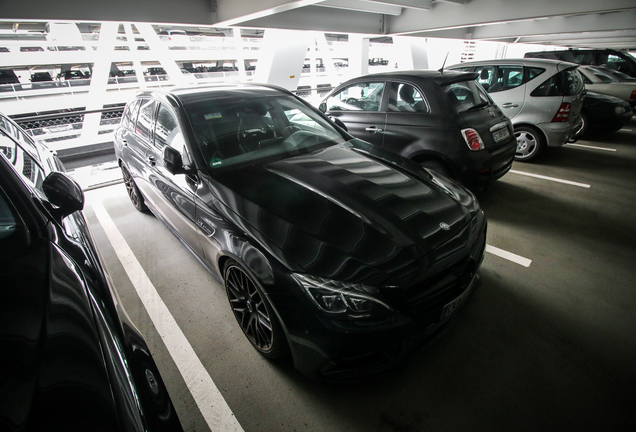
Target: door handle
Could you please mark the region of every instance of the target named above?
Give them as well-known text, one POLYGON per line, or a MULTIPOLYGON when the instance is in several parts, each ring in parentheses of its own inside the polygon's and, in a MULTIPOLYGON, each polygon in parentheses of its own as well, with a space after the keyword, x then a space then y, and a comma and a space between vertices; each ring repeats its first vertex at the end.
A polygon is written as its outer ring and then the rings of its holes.
POLYGON ((373 126, 371 127, 367 127, 365 130, 374 134, 381 133, 383 132, 383 129, 373 126))
POLYGON ((503 105, 502 103, 502 108, 515 108, 519 106, 518 104, 510 103, 504 103, 503 105))
POLYGON ((149 156, 147 159, 151 166, 155 166, 156 164, 156 158, 153 156, 149 156))

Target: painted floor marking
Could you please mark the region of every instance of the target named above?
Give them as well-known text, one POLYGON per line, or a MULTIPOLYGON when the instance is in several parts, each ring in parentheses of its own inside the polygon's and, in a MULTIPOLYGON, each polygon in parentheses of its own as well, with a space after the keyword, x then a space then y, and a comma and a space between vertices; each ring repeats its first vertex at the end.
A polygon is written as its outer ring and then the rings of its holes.
POLYGON ((137 292, 153 323, 180 372, 194 399, 209 427, 213 431, 230 431, 243 432, 242 428, 192 347, 168 309, 122 235, 101 202, 96 201, 92 205, 95 215, 102 226, 120 261, 137 292))
POLYGON ((565 144, 565 146, 570 146, 582 148, 598 150, 615 152, 617 151, 616 149, 606 148, 577 144, 571 143, 567 143, 569 144, 565 144))
POLYGON ((508 260, 525 267, 529 267, 532 262, 532 260, 525 258, 515 254, 495 247, 487 244, 486 247, 486 251, 492 254, 508 260))
POLYGON ((585 184, 556 178, 535 174, 519 171, 513 170, 508 171, 513 173, 532 177, 551 181, 566 184, 580 187, 584 188, 588 188, 592 187, 588 184, 585 184))
POLYGON ((625 128, 621 129, 618 131, 625 132, 632 132, 632 129, 623 129, 625 128))

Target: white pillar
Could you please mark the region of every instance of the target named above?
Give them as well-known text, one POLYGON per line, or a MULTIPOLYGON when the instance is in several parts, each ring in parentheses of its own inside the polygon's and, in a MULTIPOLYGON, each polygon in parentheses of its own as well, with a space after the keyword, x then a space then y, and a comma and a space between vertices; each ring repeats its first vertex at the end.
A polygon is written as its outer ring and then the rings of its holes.
POLYGON ((397 36, 393 38, 393 43, 396 54, 394 61, 396 68, 401 70, 424 69, 429 69, 427 47, 427 40, 424 38, 420 38, 404 36, 397 36))
POLYGON ((368 74, 369 48, 369 38, 358 34, 351 34, 349 37, 349 48, 350 50, 348 72, 350 77, 354 77, 368 74))
POLYGON ((311 32, 303 32, 273 29, 267 29, 263 39, 263 47, 259 53, 259 57, 254 77, 254 81, 264 83, 272 84, 280 86, 289 90, 296 90, 302 71, 305 58, 307 54, 307 49, 313 41, 311 32))

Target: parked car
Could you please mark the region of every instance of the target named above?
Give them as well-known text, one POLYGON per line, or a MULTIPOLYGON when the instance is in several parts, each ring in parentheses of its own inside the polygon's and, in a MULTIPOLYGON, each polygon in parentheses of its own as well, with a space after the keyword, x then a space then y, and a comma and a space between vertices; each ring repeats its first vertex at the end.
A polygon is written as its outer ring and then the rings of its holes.
POLYGON ((31 74, 30 82, 31 80, 31 89, 42 88, 54 88, 58 85, 53 79, 49 72, 35 72, 31 74))
POLYGON ((67 83, 65 84, 60 83, 60 86, 64 86, 68 85, 73 86, 79 86, 90 85, 90 73, 86 73, 80 70, 68 70, 59 73, 56 77, 57 80, 67 83))
POLYGON ((595 133, 603 133, 614 132, 622 128, 629 122, 633 115, 633 111, 630 105, 624 100, 611 96, 589 91, 584 96, 581 114, 582 124, 578 132, 577 136, 583 136, 595 133))
POLYGON ((146 81, 150 81, 167 80, 167 73, 163 67, 148 67, 144 73, 145 79, 146 81))
POLYGON ((132 204, 140 211, 150 209, 225 286, 232 311, 251 345, 266 358, 278 358, 290 352, 296 367, 309 376, 333 381, 382 374, 400 363, 412 351, 445 329, 477 284, 485 246, 486 220, 475 197, 460 185, 395 154, 356 139, 335 125, 323 114, 289 92, 275 86, 244 84, 140 92, 127 106, 115 135, 115 151, 132 204))
POLYGON ((12 69, 0 69, 0 92, 5 91, 21 90, 22 88, 19 79, 15 73, 12 69))
POLYGON ((482 187, 504 175, 511 167, 516 147, 510 122, 476 81, 477 74, 448 71, 423 71, 419 70, 366 75, 345 82, 332 91, 320 105, 320 110, 343 123, 352 135, 384 149, 396 153, 425 167, 433 169, 471 188, 482 187))
POLYGON ((636 81, 621 81, 609 73, 605 72, 602 68, 598 68, 590 66, 581 66, 579 69, 584 81, 586 89, 599 93, 616 97, 624 100, 629 103, 633 110, 636 106, 636 81))
POLYGON ((553 60, 523 59, 501 59, 497 60, 468 62, 448 67, 452 69, 478 72, 479 81, 496 103, 511 120, 514 127, 517 144, 515 160, 524 161, 533 161, 544 152, 546 148, 560 146, 574 139, 581 124, 580 115, 585 88, 581 76, 577 71, 577 64, 553 60))
POLYGON ((610 49, 570 49, 566 50, 561 50, 537 52, 529 52, 524 55, 525 58, 531 58, 554 59, 585 65, 603 66, 609 69, 621 72, 636 78, 636 59, 628 53, 610 49))
POLYGON ((182 431, 173 406, 146 343, 122 310, 121 303, 101 262, 82 212, 85 197, 78 184, 62 172, 63 167, 53 152, 36 143, 6 116, 0 114, 0 281, 0 352, 0 422, 3 430, 18 431, 58 430, 71 431, 182 431))

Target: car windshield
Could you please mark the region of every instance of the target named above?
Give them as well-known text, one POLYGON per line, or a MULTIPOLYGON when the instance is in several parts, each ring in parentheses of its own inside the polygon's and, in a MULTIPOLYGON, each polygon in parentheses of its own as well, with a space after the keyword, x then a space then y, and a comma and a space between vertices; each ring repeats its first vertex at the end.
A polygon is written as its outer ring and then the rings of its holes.
POLYGON ((444 86, 443 88, 452 106, 454 106, 459 113, 465 112, 472 109, 476 109, 490 105, 492 101, 482 86, 475 81, 464 81, 444 86))
POLYGON ((196 144, 210 169, 217 170, 256 164, 288 157, 328 146, 345 142, 343 136, 326 120, 313 110, 291 95, 268 97, 202 98, 186 103, 185 108, 196 138, 196 144))

